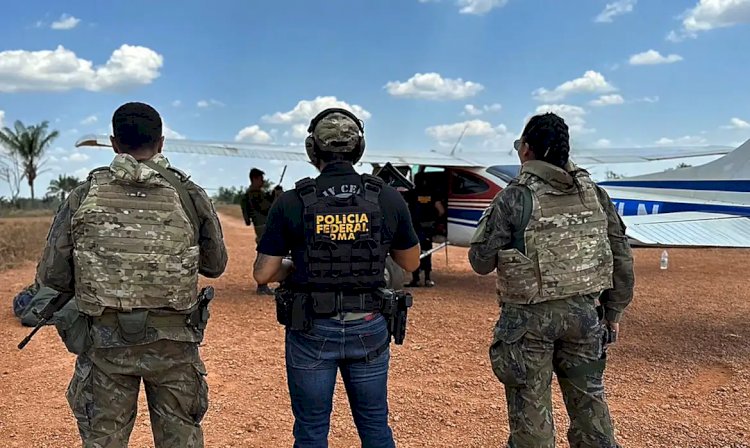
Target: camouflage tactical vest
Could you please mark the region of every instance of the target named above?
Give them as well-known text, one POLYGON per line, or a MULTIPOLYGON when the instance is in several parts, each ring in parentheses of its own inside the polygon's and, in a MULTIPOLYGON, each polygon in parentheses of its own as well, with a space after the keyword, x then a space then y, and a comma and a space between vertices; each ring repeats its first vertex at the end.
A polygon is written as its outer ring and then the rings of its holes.
POLYGON ((524 185, 530 190, 533 204, 530 219, 524 233, 525 255, 516 249, 502 250, 498 252, 497 286, 498 300, 505 303, 532 304, 603 291, 612 288, 613 258, 607 234, 607 216, 598 200, 594 184, 586 171, 577 169, 570 163, 569 172, 545 163, 534 161, 525 164, 517 181, 519 185, 524 185))
MULTIPOLYGON (((134 309, 172 309, 180 311, 189 309, 197 303, 199 252, 194 228, 187 214, 182 207, 177 190, 155 171, 128 155, 118 155, 109 167, 93 171, 89 177, 90 189, 72 218, 74 250, 76 297, 80 311, 90 315, 101 315, 105 308, 127 311, 134 309)), ((158 155, 151 160, 166 168, 170 165, 165 157, 158 155)))

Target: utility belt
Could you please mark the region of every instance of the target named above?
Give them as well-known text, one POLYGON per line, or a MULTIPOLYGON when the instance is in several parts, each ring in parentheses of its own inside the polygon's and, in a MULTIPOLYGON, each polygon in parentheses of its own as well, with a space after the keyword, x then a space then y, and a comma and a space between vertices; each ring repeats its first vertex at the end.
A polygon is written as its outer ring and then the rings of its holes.
POLYGON ((339 313, 356 312, 380 312, 388 321, 389 332, 396 344, 402 344, 405 336, 408 308, 412 306, 412 296, 407 292, 379 288, 371 292, 352 293, 332 292, 297 292, 279 286, 275 292, 277 321, 291 330, 299 330, 306 331, 312 328, 312 319, 331 317, 339 313))
POLYGON ((198 297, 198 303, 191 312, 183 314, 170 313, 161 314, 157 311, 145 309, 139 309, 127 312, 106 309, 100 316, 88 316, 73 308, 56 314, 55 324, 60 335, 68 350, 72 353, 79 355, 88 351, 92 344, 91 325, 117 328, 122 339, 128 343, 137 344, 146 338, 148 328, 186 327, 195 329, 202 333, 205 329, 210 315, 208 308, 209 302, 213 299, 214 291, 213 287, 209 286, 201 290, 198 297))

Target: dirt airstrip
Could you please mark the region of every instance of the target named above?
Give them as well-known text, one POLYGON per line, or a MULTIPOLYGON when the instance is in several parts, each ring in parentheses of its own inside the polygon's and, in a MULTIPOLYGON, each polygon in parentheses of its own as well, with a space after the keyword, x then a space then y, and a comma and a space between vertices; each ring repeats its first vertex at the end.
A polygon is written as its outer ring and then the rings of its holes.
MULTIPOLYGON (((659 271, 660 250, 636 249, 636 297, 621 326, 621 340, 612 348, 606 375, 608 397, 621 444, 625 447, 750 447, 750 296, 748 278, 750 251, 728 250, 670 250, 670 269, 659 271)), ((404 346, 393 346, 389 390, 392 427, 399 447, 503 447, 508 431, 503 389, 493 375, 488 362, 487 349, 498 311, 493 294, 494 278, 473 275, 466 259, 466 249, 450 248, 448 267, 442 252, 434 255, 436 289, 414 289, 415 301, 404 346)), ((202 351, 209 373, 210 405, 204 424, 206 447, 291 447, 292 418, 286 386, 283 350, 283 328, 276 323, 273 298, 255 296, 251 270, 254 254, 254 234, 236 218, 222 216, 231 262, 224 277, 212 282, 217 294, 202 351)), ((0 314, 0 447, 80 447, 75 421, 64 398, 74 362, 51 327, 44 328, 22 352, 15 347, 28 331, 13 317, 10 300, 34 276, 34 262, 0 272, 0 291, 5 299, 0 314)), ((337 388, 330 435, 331 448, 360 447, 341 383, 337 388)), ((131 440, 131 447, 153 447, 147 411, 142 391, 138 419, 131 440)), ((564 447, 567 418, 555 383, 555 422, 558 429, 558 446, 564 447)))

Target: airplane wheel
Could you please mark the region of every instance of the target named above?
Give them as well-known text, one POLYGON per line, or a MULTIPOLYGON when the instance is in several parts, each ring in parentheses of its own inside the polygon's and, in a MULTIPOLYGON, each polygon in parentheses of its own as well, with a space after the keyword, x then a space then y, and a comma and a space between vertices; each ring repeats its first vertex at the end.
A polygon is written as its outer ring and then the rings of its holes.
POLYGON ((398 290, 403 289, 404 285, 404 280, 405 276, 404 271, 401 267, 396 264, 394 260, 390 257, 386 258, 385 270, 385 274, 386 288, 398 290))

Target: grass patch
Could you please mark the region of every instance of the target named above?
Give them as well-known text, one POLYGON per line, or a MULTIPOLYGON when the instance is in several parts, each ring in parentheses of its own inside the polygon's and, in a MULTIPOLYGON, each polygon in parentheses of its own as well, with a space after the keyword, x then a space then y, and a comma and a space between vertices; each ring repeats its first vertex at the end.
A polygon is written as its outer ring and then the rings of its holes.
POLYGON ((0 212, 0 218, 23 218, 46 217, 54 217, 55 213, 55 210, 49 209, 2 209, 0 212))
POLYGON ((52 216, 46 217, 25 218, 19 217, 0 219, 0 270, 7 270, 29 262, 38 262, 43 250, 52 220, 52 216))

